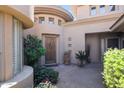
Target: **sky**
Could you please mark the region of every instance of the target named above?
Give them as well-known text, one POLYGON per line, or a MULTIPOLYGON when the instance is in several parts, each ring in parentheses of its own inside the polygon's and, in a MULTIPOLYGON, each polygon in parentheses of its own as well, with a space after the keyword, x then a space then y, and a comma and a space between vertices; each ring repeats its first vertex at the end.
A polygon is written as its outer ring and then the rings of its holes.
POLYGON ((71 12, 71 10, 70 5, 61 5, 62 7, 70 12, 71 12))
POLYGON ((70 5, 61 5, 61 7, 62 7, 71 13, 73 16, 75 18, 71 10, 71 9, 70 5))

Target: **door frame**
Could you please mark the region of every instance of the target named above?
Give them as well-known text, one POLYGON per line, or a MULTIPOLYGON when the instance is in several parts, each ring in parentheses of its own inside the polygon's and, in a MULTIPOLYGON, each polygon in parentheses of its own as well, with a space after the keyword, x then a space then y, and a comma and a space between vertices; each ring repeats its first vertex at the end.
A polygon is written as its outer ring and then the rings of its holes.
POLYGON ((124 38, 123 36, 121 39, 121 50, 123 48, 123 44, 124 38))
POLYGON ((42 34, 41 34, 43 42, 43 46, 45 49, 45 40, 46 36, 52 35, 50 36, 52 37, 56 37, 56 63, 48 64, 46 64, 46 62, 45 58, 46 60, 45 55, 43 56, 41 60, 42 60, 43 63, 40 64, 47 65, 57 65, 59 62, 59 49, 60 51, 59 44, 60 41, 59 34, 52 34, 44 33, 42 34))

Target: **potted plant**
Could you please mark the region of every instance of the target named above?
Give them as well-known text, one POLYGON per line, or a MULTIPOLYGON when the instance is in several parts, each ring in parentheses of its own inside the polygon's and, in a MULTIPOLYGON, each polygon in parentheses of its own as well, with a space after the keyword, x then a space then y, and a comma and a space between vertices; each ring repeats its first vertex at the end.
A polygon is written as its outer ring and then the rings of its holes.
POLYGON ((85 52, 81 50, 82 51, 77 51, 79 52, 74 55, 76 55, 76 59, 78 59, 79 63, 78 61, 78 65, 81 67, 84 66, 85 62, 86 64, 86 53, 85 52))

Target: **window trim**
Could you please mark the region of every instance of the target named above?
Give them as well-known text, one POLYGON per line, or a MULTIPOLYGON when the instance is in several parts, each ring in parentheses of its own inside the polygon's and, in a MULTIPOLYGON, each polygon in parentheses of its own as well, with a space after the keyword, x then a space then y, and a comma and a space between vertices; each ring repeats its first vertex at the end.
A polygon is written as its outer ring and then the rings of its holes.
POLYGON ((104 5, 99 5, 99 13, 101 14, 105 14, 106 12, 106 6, 104 5), (104 6, 104 12, 105 13, 101 12, 101 10, 103 7, 101 9, 101 6, 104 6))
POLYGON ((97 6, 92 6, 90 6, 90 15, 93 16, 97 15, 97 6), (92 14, 92 8, 94 7, 95 9, 95 14, 92 14))
POLYGON ((48 20, 50 24, 55 24, 55 19, 53 17, 49 17, 48 20), (54 19, 52 21, 49 19, 54 19))
POLYGON ((22 71, 23 65, 23 56, 22 52, 23 48, 22 37, 22 29, 23 31, 22 27, 22 23, 20 21, 13 17, 13 76, 14 76, 20 72, 22 71))
POLYGON ((121 41, 120 43, 120 37, 116 37, 118 36, 114 37, 107 37, 106 40, 106 47, 105 45, 106 49, 104 50, 107 50, 108 44, 108 39, 118 39, 119 43, 118 41, 119 50, 120 49, 120 45, 121 41))
POLYGON ((4 44, 3 40, 4 42, 4 23, 3 25, 4 21, 4 14, 0 12, 0 23, 1 27, 0 36, 0 44, 1 42, 0 47, 0 53, 1 51, 0 58, 1 56, 0 61, 0 83, 2 80, 3 82, 5 77, 5 73, 4 60, 4 47, 5 49, 3 42, 4 44))
POLYGON ((62 20, 58 19, 58 25, 62 25, 62 20))
POLYGON ((113 12, 116 11, 116 5, 109 5, 109 10, 107 11, 112 12, 113 12), (110 6, 114 6, 115 8, 113 11, 110 10, 110 6))
POLYGON ((39 22, 41 24, 45 23, 45 17, 39 17, 39 22), (40 20, 41 19, 43 18, 43 20, 40 20))

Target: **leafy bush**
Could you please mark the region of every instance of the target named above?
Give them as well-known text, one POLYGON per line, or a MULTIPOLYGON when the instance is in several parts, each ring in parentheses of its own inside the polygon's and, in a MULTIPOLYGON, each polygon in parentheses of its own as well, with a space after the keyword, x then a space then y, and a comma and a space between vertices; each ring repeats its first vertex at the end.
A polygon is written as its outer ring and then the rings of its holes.
POLYGON ((104 58, 104 70, 103 74, 104 82, 106 86, 106 87, 115 88, 124 88, 124 49, 119 50, 117 49, 110 49, 105 53, 104 58))
POLYGON ((40 83, 40 82, 44 82, 49 81, 53 84, 56 84, 58 80, 59 73, 58 72, 53 70, 53 69, 45 67, 42 67, 37 65, 37 66, 34 67, 34 85, 36 85, 40 83))
POLYGON ((40 39, 39 40, 37 36, 28 35, 25 39, 24 37, 24 58, 25 64, 32 66, 36 63, 34 62, 37 62, 39 58, 43 55, 44 55, 45 51, 45 50, 42 45, 42 41, 40 39))
POLYGON ((42 82, 35 87, 36 88, 55 88, 57 87, 50 82, 44 82, 46 83, 42 82))

